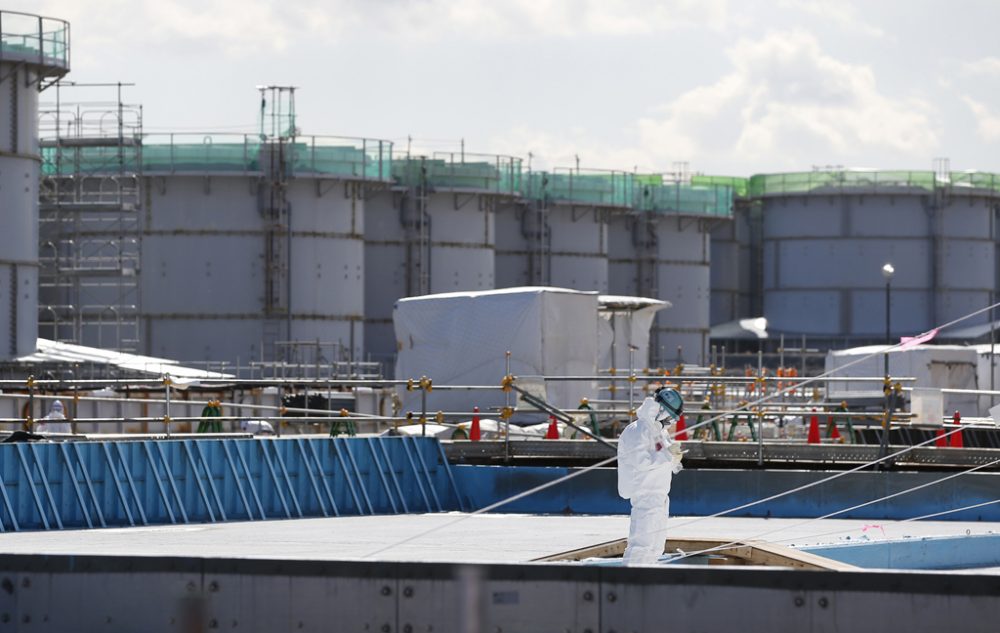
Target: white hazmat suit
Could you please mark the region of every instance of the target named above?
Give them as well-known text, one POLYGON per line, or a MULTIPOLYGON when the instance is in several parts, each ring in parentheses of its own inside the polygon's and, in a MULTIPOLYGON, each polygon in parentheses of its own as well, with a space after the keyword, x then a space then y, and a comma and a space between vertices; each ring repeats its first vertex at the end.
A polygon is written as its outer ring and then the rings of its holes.
POLYGON ((672 476, 682 469, 680 445, 672 441, 669 434, 657 417, 661 415, 661 406, 652 398, 647 397, 637 411, 637 419, 628 425, 620 436, 617 449, 618 459, 618 489, 620 496, 631 501, 631 511, 628 544, 623 557, 624 565, 653 564, 664 552, 669 504, 669 494, 672 476))
POLYGON ((39 433, 49 433, 70 434, 73 432, 71 423, 65 419, 63 403, 57 399, 53 403, 48 415, 40 419, 36 423, 35 430, 39 433))

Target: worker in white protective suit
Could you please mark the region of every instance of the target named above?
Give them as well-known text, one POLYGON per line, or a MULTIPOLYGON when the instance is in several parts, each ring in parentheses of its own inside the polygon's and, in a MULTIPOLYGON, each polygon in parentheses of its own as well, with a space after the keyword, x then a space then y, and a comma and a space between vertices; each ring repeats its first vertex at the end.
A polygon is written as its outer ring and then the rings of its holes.
POLYGON ((671 439, 667 426, 679 419, 683 411, 683 399, 677 391, 671 388, 662 388, 651 397, 647 397, 637 411, 637 419, 628 425, 620 436, 617 449, 618 459, 618 489, 620 496, 631 501, 631 511, 628 543, 623 558, 624 565, 654 564, 664 552, 669 505, 669 494, 672 476, 681 470, 682 453, 679 444, 671 439))
POLYGON ((73 432, 71 423, 66 420, 63 404, 59 399, 53 402, 48 414, 44 417, 38 420, 35 427, 36 433, 49 433, 70 434, 73 432))

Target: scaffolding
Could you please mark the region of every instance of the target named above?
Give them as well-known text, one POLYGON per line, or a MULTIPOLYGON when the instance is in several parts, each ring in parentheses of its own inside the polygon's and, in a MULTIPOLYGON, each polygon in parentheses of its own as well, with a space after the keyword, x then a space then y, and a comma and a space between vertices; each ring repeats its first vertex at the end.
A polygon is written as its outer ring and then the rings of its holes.
POLYGON ((89 345, 126 352, 139 350, 141 232, 139 211, 142 199, 142 107, 123 102, 123 89, 130 84, 83 84, 56 82, 55 104, 39 108, 39 143, 42 161, 39 191, 39 336, 62 342, 89 345), (64 102, 64 89, 78 95, 77 89, 95 89, 101 96, 113 91, 115 100, 64 102))
POLYGON ((261 349, 265 361, 279 361, 278 341, 291 338, 290 273, 290 238, 288 188, 290 159, 297 132, 295 114, 295 86, 257 86, 260 94, 260 138, 262 145, 260 162, 264 176, 260 182, 259 196, 260 212, 266 227, 264 255, 265 271, 263 338, 261 349))

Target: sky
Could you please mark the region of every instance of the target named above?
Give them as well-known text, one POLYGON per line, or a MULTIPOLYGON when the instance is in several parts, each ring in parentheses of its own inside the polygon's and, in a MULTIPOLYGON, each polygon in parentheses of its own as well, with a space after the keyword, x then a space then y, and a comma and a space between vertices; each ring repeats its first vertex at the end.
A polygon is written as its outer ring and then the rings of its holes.
POLYGON ((830 166, 930 170, 935 158, 947 157, 953 170, 1000 171, 1000 48, 996 36, 1000 4, 994 0, 957 0, 953 3, 889 0, 427 0, 8 0, 4 7, 62 18, 71 21, 72 80, 79 82, 131 82, 126 99, 143 104, 146 132, 254 132, 259 101, 255 85, 295 85, 299 128, 303 134, 379 138, 421 151, 465 151, 520 156, 537 168, 575 166, 665 173, 678 170, 729 175, 808 170, 830 166))

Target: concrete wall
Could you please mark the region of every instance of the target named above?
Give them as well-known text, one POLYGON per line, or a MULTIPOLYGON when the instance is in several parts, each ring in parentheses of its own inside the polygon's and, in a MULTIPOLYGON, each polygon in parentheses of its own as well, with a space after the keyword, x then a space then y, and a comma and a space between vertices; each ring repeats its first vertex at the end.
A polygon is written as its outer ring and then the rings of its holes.
POLYGON ((10 631, 102 630, 111 633, 134 631, 199 631, 228 629, 253 632, 331 630, 388 632, 438 631, 442 632, 659 631, 743 631, 747 633, 850 631, 854 633, 952 630, 959 621, 963 632, 995 631, 1000 599, 1000 580, 996 576, 947 573, 844 571, 806 571, 790 569, 674 566, 630 568, 569 564, 460 564, 444 562, 323 561, 247 559, 7 554, 0 557, 0 618, 10 631))

